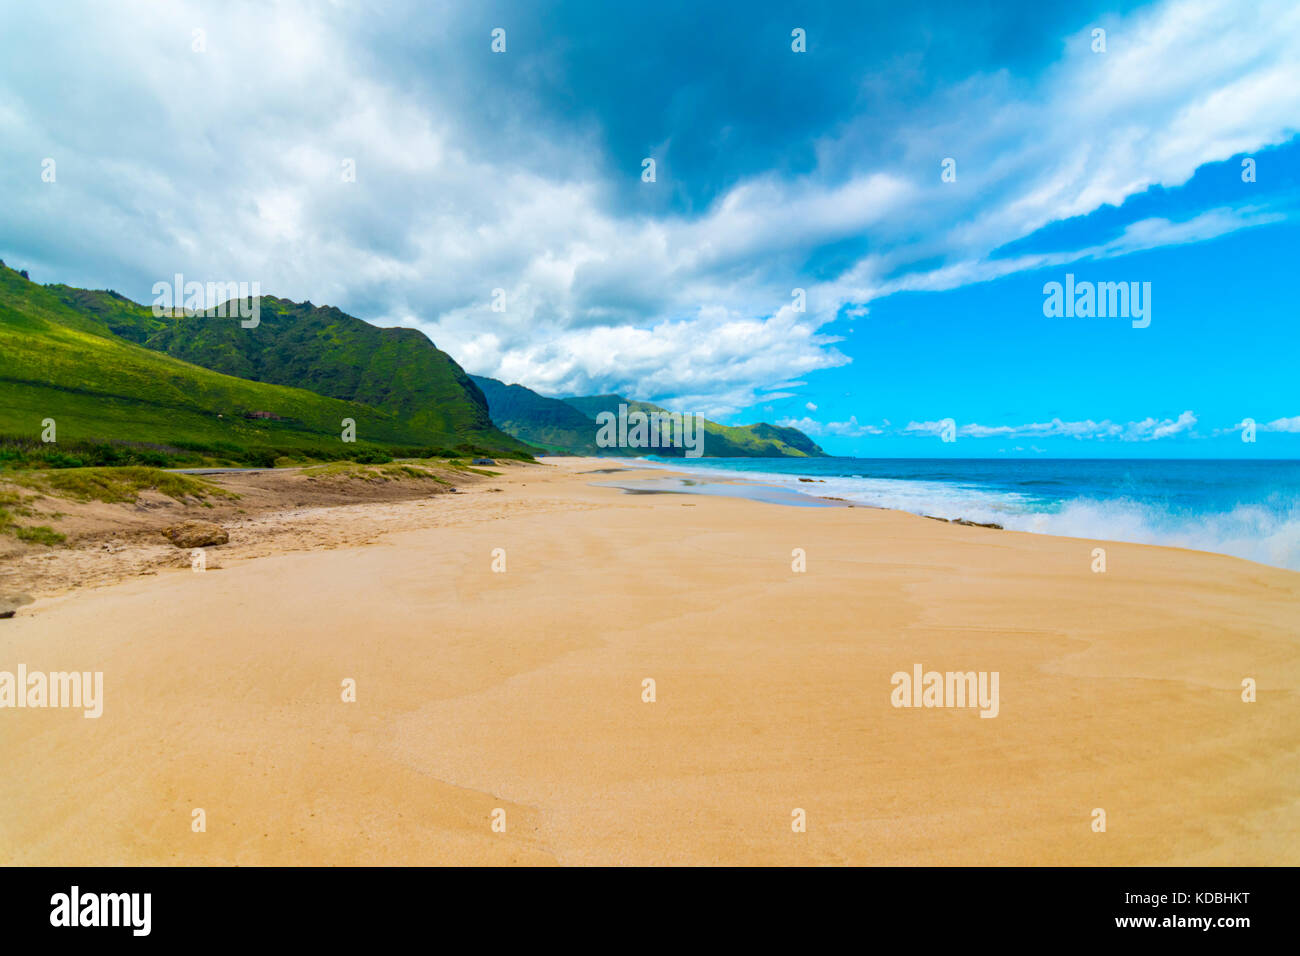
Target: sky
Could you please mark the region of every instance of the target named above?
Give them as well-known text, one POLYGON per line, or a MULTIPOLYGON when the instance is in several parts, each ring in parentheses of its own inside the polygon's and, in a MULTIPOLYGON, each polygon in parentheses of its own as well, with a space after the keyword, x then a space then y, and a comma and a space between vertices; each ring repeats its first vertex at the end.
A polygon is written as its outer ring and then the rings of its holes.
POLYGON ((834 455, 1300 458, 1300 330, 1295 292, 1300 234, 1300 4, 1186 0, 1137 4, 762 2, 184 2, 67 2, 0 5, 0 259, 42 281, 111 289, 148 304, 156 281, 258 281, 264 293, 336 306, 376 324, 419 327, 467 370, 559 396, 615 392, 735 424, 761 420, 799 427, 834 455), (1047 314, 1050 284, 1121 283, 1140 292, 1145 316, 1047 314))

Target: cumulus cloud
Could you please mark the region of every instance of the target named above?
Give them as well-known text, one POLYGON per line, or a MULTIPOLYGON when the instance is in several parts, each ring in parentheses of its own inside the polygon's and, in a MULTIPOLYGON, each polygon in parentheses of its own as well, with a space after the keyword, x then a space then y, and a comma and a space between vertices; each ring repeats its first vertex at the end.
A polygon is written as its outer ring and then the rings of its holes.
POLYGON ((1126 440, 1155 440, 1187 433, 1195 426, 1198 418, 1189 410, 1182 413, 1176 420, 1147 418, 1139 422, 1130 423, 1125 433, 1126 440))
MULTIPOLYGON (((1300 433, 1300 415, 1291 417, 1282 417, 1266 423, 1255 423, 1255 432, 1300 433)), ((1244 420, 1228 428, 1216 429, 1214 434, 1219 435, 1243 431, 1250 420, 1244 420)))
POLYGON ((1258 427, 1259 430, 1274 432, 1300 433, 1300 416, 1285 418, 1280 418, 1258 427))
POLYGON ((796 419, 789 418, 778 420, 777 424, 784 427, 793 427, 813 436, 861 437, 871 435, 879 435, 884 433, 882 428, 869 424, 860 424, 855 416, 850 416, 848 421, 823 423, 807 417, 796 419))
MULTIPOLYGON (((950 288, 1061 262, 1197 241, 1278 220, 1279 212, 1256 206, 1214 208, 1180 223, 1156 218, 1129 224, 1116 239, 1072 250, 997 258, 995 251, 1057 219, 1120 203, 1154 184, 1179 185, 1203 164, 1293 137, 1300 112, 1300 9, 1291 4, 1173 0, 1105 22, 1113 41, 1104 57, 1091 53, 1086 33, 1062 38, 1061 58, 1031 89, 1002 73, 980 74, 931 94, 908 113, 889 148, 857 160, 864 129, 850 117, 816 140, 814 164, 796 176, 762 172, 741 177, 699 211, 616 202, 597 134, 581 124, 551 127, 527 103, 483 103, 484 119, 467 120, 467 54, 437 60, 426 77, 380 68, 395 37, 381 35, 363 10, 344 4, 224 4, 127 2, 110 6, 88 2, 15 5, 0 45, 0 251, 46 280, 115 288, 141 300, 162 277, 259 280, 265 292, 337 305, 374 322, 420 327, 468 369, 557 394, 617 391, 720 415, 785 394, 779 384, 850 361, 824 327, 841 314, 864 316, 870 301, 900 291, 950 288), (827 275, 810 275, 805 266, 816 250, 856 239, 868 250, 827 275), (940 184, 936 157, 957 155, 958 181, 940 184), (57 160, 57 184, 40 183, 40 161, 57 160), (191 48, 195 28, 207 29, 204 53, 191 48), (792 306, 795 287, 807 290, 807 311, 792 306), (495 289, 504 290, 506 312, 490 309, 495 289), (356 182, 340 176, 345 160, 355 160, 356 182)), ((1171 422, 1087 423, 1107 437, 1163 438, 1192 428, 1180 418, 1171 422)), ((873 433, 850 419, 821 434, 873 433)), ((537 52, 527 68, 545 73, 546 55, 537 52)), ((651 189, 674 189, 668 172, 651 189)), ((415 40, 440 36, 435 23, 415 40)))
MULTIPOLYGON (((1055 437, 1098 440, 1113 439, 1124 441, 1150 441, 1182 435, 1190 438, 1198 417, 1188 409, 1174 419, 1158 419, 1150 417, 1142 420, 1122 423, 1088 420, 1070 421, 1054 418, 1047 422, 992 426, 974 423, 958 424, 955 430, 959 437, 978 438, 1007 437, 1055 437)), ((903 430, 905 434, 938 435, 944 431, 945 421, 911 421, 903 430)))

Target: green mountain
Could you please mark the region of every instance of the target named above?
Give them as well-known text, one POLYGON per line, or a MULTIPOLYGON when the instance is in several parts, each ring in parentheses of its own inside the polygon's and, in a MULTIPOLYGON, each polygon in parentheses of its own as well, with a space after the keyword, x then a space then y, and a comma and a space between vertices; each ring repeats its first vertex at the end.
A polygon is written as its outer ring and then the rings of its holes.
MULTIPOLYGON (((179 325, 203 331, 209 324, 204 318, 156 319, 149 309, 115 294, 39 285, 0 263, 0 438, 27 445, 39 442, 46 419, 54 419, 58 445, 133 444, 190 451, 239 461, 262 460, 292 451, 351 458, 366 450, 433 449, 470 453, 520 454, 526 446, 491 427, 483 397, 469 381, 459 394, 449 386, 460 371, 454 364, 425 388, 424 395, 447 396, 448 409, 424 414, 395 399, 376 404, 339 394, 347 389, 331 388, 328 395, 278 382, 249 380, 145 347, 146 342, 173 342, 179 325), (356 444, 341 442, 342 421, 355 421, 356 444)), ((356 391, 379 403, 383 398, 371 381, 382 362, 376 357, 364 374, 355 374, 356 391)), ((382 351, 398 382, 406 381, 416 360, 404 365, 394 354, 397 348, 382 351)), ((409 347, 424 354, 425 367, 437 366, 440 353, 422 336, 409 347)), ((262 321, 278 322, 283 313, 328 311, 282 306, 263 306, 262 321)), ((260 330, 239 328, 238 320, 213 320, 213 341, 222 341, 215 324, 230 323, 247 336, 260 330)), ((222 362, 204 354, 205 361, 231 366, 242 350, 232 346, 222 362)), ((341 361, 332 368, 342 378, 341 361)))
POLYGON ((417 329, 380 328, 334 308, 262 296, 257 327, 244 328, 238 318, 217 316, 217 310, 157 318, 149 308, 112 293, 50 286, 67 304, 95 317, 121 338, 206 368, 254 381, 304 388, 324 396, 361 403, 394 415, 431 444, 451 447, 462 444, 503 453, 529 453, 527 446, 498 429, 492 422, 485 397, 460 366, 417 329))
POLYGON ((563 400, 545 397, 521 385, 507 385, 495 379, 479 376, 469 376, 486 397, 493 422, 504 431, 525 442, 551 452, 580 455, 595 455, 609 452, 597 447, 595 440, 597 429, 595 422, 585 414, 563 400))
MULTIPOLYGON (((728 426, 705 420, 704 457, 826 457, 826 453, 807 436, 797 429, 761 423, 739 426, 728 426)), ((629 400, 617 395, 605 395, 565 399, 566 402, 594 420, 600 412, 607 411, 617 415, 620 403, 627 405, 629 411, 638 410, 646 413, 667 411, 659 406, 650 403, 629 400)), ((667 457, 679 457, 684 455, 684 449, 670 448, 658 450, 658 454, 667 457)))
MULTIPOLYGON (((237 317, 222 317, 214 310, 154 316, 152 309, 113 292, 40 285, 0 263, 0 440, 43 450, 81 446, 130 446, 182 451, 239 461, 268 461, 283 453, 346 458, 371 453, 407 454, 425 452, 527 456, 538 448, 560 453, 620 455, 628 449, 596 447, 596 414, 626 404, 631 411, 664 412, 661 407, 612 395, 563 400, 544 397, 524 387, 468 375, 424 335, 413 329, 379 328, 334 308, 262 296, 258 325, 245 329, 237 317), (38 445, 46 418, 56 421, 58 446, 38 445), (341 441, 344 419, 355 421, 355 444, 341 441)), ((705 421, 705 456, 799 457, 825 454, 797 429, 761 424, 734 427, 705 421)), ((685 448, 658 449, 663 456, 683 456, 685 448)))
MULTIPOLYGON (((584 455, 629 455, 629 448, 597 448, 595 441, 598 428, 596 416, 605 410, 617 415, 619 404, 628 405, 628 411, 663 412, 668 411, 654 404, 629 400, 617 395, 592 396, 566 399, 547 398, 520 385, 507 386, 495 379, 471 376, 487 397, 493 419, 504 430, 520 439, 549 450, 584 455)), ((741 426, 728 426, 705 420, 703 454, 708 457, 823 457, 826 453, 800 430, 763 423, 741 426)), ((648 450, 665 457, 684 457, 686 448, 669 447, 648 450)))

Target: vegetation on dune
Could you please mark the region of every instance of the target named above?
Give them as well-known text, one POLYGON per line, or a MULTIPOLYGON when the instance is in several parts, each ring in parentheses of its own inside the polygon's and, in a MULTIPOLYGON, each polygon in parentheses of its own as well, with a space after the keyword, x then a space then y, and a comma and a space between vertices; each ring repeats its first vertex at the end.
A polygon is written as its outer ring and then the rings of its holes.
MULTIPOLYGON (((238 500, 240 495, 204 478, 145 466, 120 465, 104 467, 48 468, 6 471, 0 484, 0 532, 27 542, 52 545, 64 543, 66 537, 50 527, 20 524, 17 519, 38 517, 32 503, 44 497, 84 502, 135 503, 143 491, 157 492, 182 503, 212 507, 212 499, 238 500)), ((464 460, 447 456, 429 457, 395 461, 385 458, 376 462, 346 460, 309 464, 300 472, 310 480, 411 481, 428 482, 450 490, 458 475, 496 476, 499 472, 472 467, 464 460)), ((45 517, 64 517, 56 513, 45 517)))
POLYGON ((11 533, 18 539, 26 542, 51 546, 66 543, 66 536, 45 525, 37 526, 15 526, 11 533))
POLYGON ((347 462, 335 462, 304 468, 303 473, 309 479, 345 478, 371 481, 430 480, 446 485, 450 483, 446 478, 431 471, 405 464, 369 465, 347 462))
MULTIPOLYGON (((143 491, 155 491, 181 502, 191 502, 211 507, 210 499, 238 499, 239 495, 200 478, 141 466, 102 467, 13 471, 5 474, 5 485, 0 485, 0 532, 30 543, 53 545, 65 543, 65 536, 46 525, 22 525, 16 518, 33 518, 38 514, 31 504, 42 497, 66 499, 82 502, 135 503, 143 491)), ((46 516, 59 519, 61 513, 46 516)))
POLYGON ((333 462, 304 468, 302 473, 310 479, 347 478, 382 481, 431 480, 443 485, 449 485, 456 474, 471 474, 495 476, 498 472, 470 467, 460 459, 437 459, 412 460, 376 465, 369 465, 350 462, 333 462))
POLYGON ((179 501, 190 499, 200 501, 210 498, 236 499, 238 495, 201 478, 140 466, 101 467, 19 472, 9 477, 13 482, 51 496, 71 498, 79 501, 135 502, 143 490, 155 491, 179 501))
POLYGON ((15 517, 33 517, 36 513, 27 502, 39 496, 24 496, 16 490, 0 488, 0 534, 6 534, 27 542, 49 545, 64 543, 65 536, 46 525, 33 526, 17 524, 15 517))

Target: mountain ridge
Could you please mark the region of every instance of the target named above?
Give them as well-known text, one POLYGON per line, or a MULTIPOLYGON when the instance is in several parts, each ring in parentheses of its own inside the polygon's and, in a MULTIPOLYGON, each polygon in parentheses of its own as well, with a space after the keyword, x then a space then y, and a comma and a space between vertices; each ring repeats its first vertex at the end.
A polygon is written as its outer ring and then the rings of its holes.
MULTIPOLYGON (((653 449, 603 448, 596 445, 597 417, 602 411, 617 414, 619 405, 626 405, 629 412, 672 413, 653 403, 630 400, 615 394, 561 398, 543 396, 519 384, 507 385, 497 379, 471 375, 473 379, 487 397, 494 420, 507 432, 533 444, 571 454, 615 456, 649 452, 664 457, 685 457, 685 448, 667 447, 653 449), (582 417, 574 418, 555 406, 567 406, 582 417)), ((760 422, 741 426, 727 426, 705 419, 703 454, 708 457, 829 457, 816 443, 797 429, 760 422)))
POLYGON ((324 396, 368 405, 400 417, 435 443, 452 444, 463 441, 522 453, 527 447, 493 425, 485 397, 460 366, 418 329, 378 327, 333 306, 322 306, 265 295, 258 297, 258 325, 245 329, 229 308, 156 317, 150 309, 119 294, 50 286, 65 302, 102 321, 114 334, 155 351, 246 380, 303 388, 324 396))
POLYGON ((42 285, 0 262, 0 437, 12 446, 54 458, 75 445, 179 450, 246 463, 267 463, 280 455, 298 452, 344 458, 408 449, 463 454, 530 455, 529 447, 491 426, 482 394, 466 379, 469 409, 460 411, 471 427, 459 429, 421 421, 396 405, 386 408, 286 384, 241 378, 140 344, 185 318, 153 317, 152 310, 116 293, 76 289, 63 285, 42 285), (343 420, 355 421, 356 442, 342 442, 343 420), (53 443, 42 440, 47 418, 55 423, 53 443))

